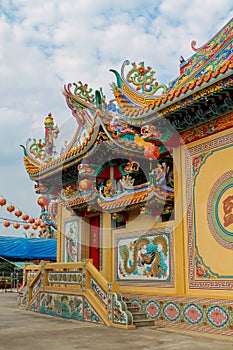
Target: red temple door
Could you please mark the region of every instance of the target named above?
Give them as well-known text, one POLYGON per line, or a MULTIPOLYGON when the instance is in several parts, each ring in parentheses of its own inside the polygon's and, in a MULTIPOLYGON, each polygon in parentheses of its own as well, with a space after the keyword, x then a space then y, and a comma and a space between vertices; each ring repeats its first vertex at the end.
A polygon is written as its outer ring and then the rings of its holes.
POLYGON ((100 241, 100 216, 90 217, 90 259, 93 259, 93 264, 99 271, 99 265, 100 241))

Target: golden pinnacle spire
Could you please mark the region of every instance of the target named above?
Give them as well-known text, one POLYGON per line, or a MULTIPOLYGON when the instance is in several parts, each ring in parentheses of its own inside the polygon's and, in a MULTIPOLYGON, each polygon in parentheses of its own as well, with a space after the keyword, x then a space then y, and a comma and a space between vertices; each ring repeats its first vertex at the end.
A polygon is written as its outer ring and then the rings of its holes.
POLYGON ((45 118, 44 125, 46 127, 53 127, 54 125, 54 121, 52 115, 52 113, 49 113, 47 117, 45 118))

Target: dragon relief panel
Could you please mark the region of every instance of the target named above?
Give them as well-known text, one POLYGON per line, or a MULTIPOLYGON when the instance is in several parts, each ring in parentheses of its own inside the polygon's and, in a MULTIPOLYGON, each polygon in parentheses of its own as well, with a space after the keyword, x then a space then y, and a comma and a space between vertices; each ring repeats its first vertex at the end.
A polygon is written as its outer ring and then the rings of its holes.
POLYGON ((126 236, 118 235, 116 247, 117 256, 116 277, 117 281, 130 283, 135 282, 138 284, 144 283, 147 285, 150 283, 163 286, 173 286, 174 279, 173 272, 173 253, 172 230, 169 233, 165 230, 158 229, 156 230, 152 230, 145 232, 137 232, 125 235, 126 236))

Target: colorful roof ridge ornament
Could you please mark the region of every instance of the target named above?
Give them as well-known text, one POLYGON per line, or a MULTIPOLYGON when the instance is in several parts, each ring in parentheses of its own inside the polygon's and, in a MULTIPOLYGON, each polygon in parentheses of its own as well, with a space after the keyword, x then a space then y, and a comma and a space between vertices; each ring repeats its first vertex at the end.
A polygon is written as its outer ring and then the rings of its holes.
POLYGON ((114 68, 109 70, 115 74, 117 81, 117 85, 113 83, 111 85, 114 95, 118 105, 121 110, 125 115, 134 119, 142 119, 143 115, 147 113, 151 109, 152 109, 156 101, 165 95, 167 91, 166 85, 162 84, 159 85, 154 77, 155 73, 150 66, 146 68, 144 62, 139 62, 138 66, 134 61, 131 69, 127 72, 125 72, 125 67, 131 64, 129 60, 124 60, 121 70, 121 76, 114 68), (159 91, 162 90, 162 92, 158 95, 155 94, 159 91))
MULTIPOLYGON (((93 89, 92 88, 88 88, 88 84, 84 84, 84 86, 80 80, 78 83, 73 83, 74 87, 75 85, 74 94, 75 96, 79 96, 80 98, 85 100, 86 101, 90 103, 94 103, 95 101, 94 95, 92 93, 93 89)), ((69 84, 68 88, 72 87, 71 86, 71 84, 69 84)))
POLYGON ((55 140, 58 136, 59 130, 58 126, 54 124, 54 121, 51 113, 49 113, 44 122, 45 132, 44 141, 41 139, 38 140, 29 138, 26 143, 26 148, 22 144, 21 146, 24 150, 25 159, 24 159, 26 168, 28 167, 31 169, 35 168, 36 171, 39 166, 44 163, 48 163, 57 157, 57 153, 55 150, 55 140))
MULTIPOLYGON (((152 70, 152 68, 148 66, 146 68, 144 62, 140 62, 137 65, 134 61, 132 64, 131 62, 132 67, 130 70, 126 75, 126 80, 128 83, 132 83, 136 88, 137 91, 141 91, 142 94, 150 95, 154 95, 157 91, 161 89, 162 93, 166 93, 167 89, 166 85, 161 84, 160 86, 157 81, 154 77, 156 71, 152 70)), ((123 64, 122 68, 122 72, 124 72, 125 67, 131 63, 127 59, 123 64)), ((122 75, 122 76, 124 80, 124 75, 122 75)))
POLYGON ((79 127, 85 129, 86 134, 89 135, 93 132, 92 128, 93 129, 96 123, 98 112, 102 105, 102 97, 100 91, 95 91, 95 95, 92 94, 92 88, 88 88, 88 85, 86 84, 83 85, 80 81, 78 84, 74 83, 72 84, 70 83, 66 86, 65 84, 63 91, 63 95, 65 96, 66 102, 77 122, 79 127), (71 91, 72 86, 74 86, 74 92, 71 91))
POLYGON ((195 47, 196 41, 193 40, 191 43, 191 47, 195 53, 191 57, 187 59, 182 61, 180 65, 180 76, 169 84, 169 90, 176 88, 180 85, 184 85, 188 82, 203 75, 207 75, 212 72, 218 71, 221 66, 225 64, 228 60, 232 62, 232 50, 233 46, 232 42, 232 38, 233 18, 228 23, 205 44, 198 48, 195 47))

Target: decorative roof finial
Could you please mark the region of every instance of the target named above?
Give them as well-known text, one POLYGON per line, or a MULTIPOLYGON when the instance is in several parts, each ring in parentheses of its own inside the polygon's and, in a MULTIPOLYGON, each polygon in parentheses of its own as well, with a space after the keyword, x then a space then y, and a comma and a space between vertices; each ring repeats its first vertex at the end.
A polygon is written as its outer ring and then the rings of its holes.
POLYGON ((185 61, 184 57, 182 56, 181 55, 179 61, 180 59, 180 64, 184 63, 185 61))
POLYGON ((54 122, 51 111, 45 119, 44 126, 47 127, 52 127, 54 126, 54 122))

